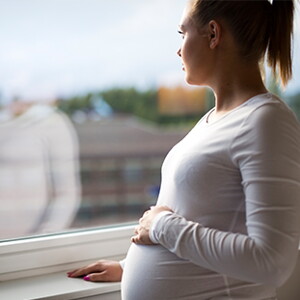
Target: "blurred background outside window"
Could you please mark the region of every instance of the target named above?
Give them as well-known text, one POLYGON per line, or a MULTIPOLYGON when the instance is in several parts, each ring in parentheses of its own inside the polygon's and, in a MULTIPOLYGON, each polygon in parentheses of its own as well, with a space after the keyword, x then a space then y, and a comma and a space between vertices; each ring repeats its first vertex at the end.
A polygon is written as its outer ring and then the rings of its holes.
MULTIPOLYGON (((134 0, 42 0, 0 0, 0 225, 0 240, 117 224, 136 221, 146 208, 155 204, 160 185, 160 168, 166 154, 214 104, 213 94, 209 89, 189 87, 185 82, 180 59, 175 55, 181 43, 177 28, 185 2, 181 0, 148 1, 134 0)), ((284 98, 300 119, 300 30, 298 6, 296 22, 294 58, 294 79, 284 91, 273 78, 267 75, 266 82, 270 90, 284 98)))

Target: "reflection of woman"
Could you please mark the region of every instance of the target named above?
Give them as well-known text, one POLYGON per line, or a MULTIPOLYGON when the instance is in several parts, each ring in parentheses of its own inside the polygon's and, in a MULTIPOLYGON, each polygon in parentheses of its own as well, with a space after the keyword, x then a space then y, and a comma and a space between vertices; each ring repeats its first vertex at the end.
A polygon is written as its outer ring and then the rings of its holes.
POLYGON ((14 113, 14 117, 0 124, 0 201, 1 205, 0 212, 0 238, 14 238, 31 234, 55 232, 68 228, 76 214, 79 203, 80 190, 78 168, 78 151, 77 138, 73 127, 66 116, 51 105, 39 103, 16 102, 11 109, 14 113))
POLYGON ((293 1, 287 1, 241 1, 195 0, 188 3, 179 27, 183 38, 182 46, 178 53, 182 60, 187 82, 194 85, 207 85, 215 91, 216 107, 206 114, 193 129, 167 156, 162 167, 162 183, 157 205, 145 213, 136 229, 126 260, 123 275, 119 262, 102 261, 69 273, 71 277, 85 275, 85 280, 98 281, 112 281, 122 279, 122 295, 125 300, 183 299, 276 299, 275 288, 283 283, 292 271, 296 259, 300 233, 299 215, 300 177, 300 127, 293 114, 282 101, 267 91, 262 81, 259 64, 266 51, 273 70, 278 70, 284 84, 291 78, 291 61, 290 48, 293 19, 293 1))

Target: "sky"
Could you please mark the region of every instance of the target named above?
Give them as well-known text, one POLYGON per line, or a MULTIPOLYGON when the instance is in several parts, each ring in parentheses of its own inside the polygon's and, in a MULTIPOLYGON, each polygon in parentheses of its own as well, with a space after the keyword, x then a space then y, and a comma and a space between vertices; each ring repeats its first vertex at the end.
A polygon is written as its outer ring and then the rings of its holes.
MULTIPOLYGON (((177 32, 180 19, 186 0, 43 0, 0 0, 0 101, 7 102, 15 96, 20 96, 24 98, 45 98, 66 96, 118 86, 134 86, 142 89, 153 88, 163 85, 170 85, 185 84, 180 61, 176 53, 181 44, 181 39, 177 32)), ((294 78, 287 88, 288 93, 293 93, 300 90, 300 25, 298 8, 295 36, 294 63, 294 78)))

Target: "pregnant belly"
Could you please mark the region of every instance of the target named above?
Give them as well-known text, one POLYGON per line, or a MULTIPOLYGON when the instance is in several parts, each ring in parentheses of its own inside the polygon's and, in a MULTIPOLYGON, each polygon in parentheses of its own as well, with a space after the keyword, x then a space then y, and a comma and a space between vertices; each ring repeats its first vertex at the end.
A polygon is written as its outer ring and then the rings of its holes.
POLYGON ((224 281, 223 276, 203 268, 196 266, 185 260, 179 258, 161 246, 144 246, 132 244, 127 255, 122 281, 122 300, 143 300, 188 299, 206 299, 215 295, 216 291, 222 294, 224 291, 224 281))

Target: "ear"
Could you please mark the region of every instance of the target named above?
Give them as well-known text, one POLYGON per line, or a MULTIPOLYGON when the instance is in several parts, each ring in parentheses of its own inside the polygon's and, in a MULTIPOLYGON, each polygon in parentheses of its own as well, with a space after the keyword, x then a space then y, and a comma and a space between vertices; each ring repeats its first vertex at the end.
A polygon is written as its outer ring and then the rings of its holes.
POLYGON ((214 49, 219 45, 221 37, 221 28, 220 24, 216 21, 215 20, 211 20, 208 25, 209 37, 209 44, 211 49, 214 49))

